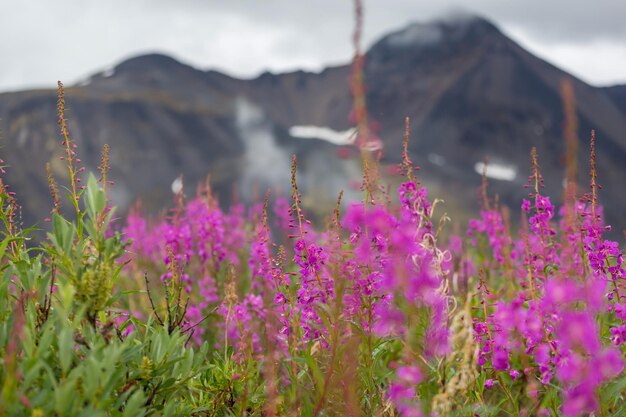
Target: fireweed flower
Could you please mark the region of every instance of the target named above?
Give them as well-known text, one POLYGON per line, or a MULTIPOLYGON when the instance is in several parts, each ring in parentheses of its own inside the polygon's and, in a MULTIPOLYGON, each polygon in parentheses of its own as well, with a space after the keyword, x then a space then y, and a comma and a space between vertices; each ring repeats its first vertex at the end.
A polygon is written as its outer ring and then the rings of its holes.
POLYGON ((477 245, 477 236, 482 234, 487 236, 490 247, 493 252, 494 258, 496 261, 501 263, 505 261, 505 254, 506 248, 510 245, 510 241, 505 232, 504 224, 501 213, 495 210, 481 210, 481 219, 471 219, 469 223, 467 234, 472 240, 473 244, 477 245))
POLYGON ((564 315, 563 320, 557 331, 560 343, 559 349, 562 357, 557 368, 557 376, 563 383, 565 387, 563 413, 567 416, 577 416, 583 413, 590 413, 598 408, 596 393, 601 384, 619 375, 623 371, 624 365, 620 351, 611 347, 605 348, 600 341, 596 324, 592 316, 584 312, 573 312, 564 315))
MULTIPOLYGON (((554 218, 556 210, 549 198, 540 194, 538 185, 530 199, 522 201, 522 210, 528 218, 528 226, 523 226, 519 240, 510 242, 510 256, 505 256, 506 264, 501 262, 503 249, 507 245, 498 212, 482 211, 481 218, 470 223, 468 236, 474 244, 483 235, 493 253, 494 263, 486 263, 491 277, 500 281, 512 273, 522 290, 507 296, 496 289, 492 294, 487 288, 481 289, 486 313, 482 319, 474 318, 474 332, 479 345, 478 365, 500 372, 507 371, 512 378, 517 378, 519 374, 511 368, 513 358, 525 355, 534 365, 525 369, 525 373, 537 378, 544 385, 557 381, 564 387, 562 413, 568 416, 576 416, 597 411, 597 393, 601 385, 623 372, 623 360, 619 350, 604 346, 597 323, 598 316, 610 311, 621 323, 626 317, 626 312, 620 300, 623 278, 622 255, 615 243, 602 239, 602 233, 607 229, 602 225, 600 207, 595 207, 596 217, 591 215, 592 210, 585 203, 576 203, 567 209, 559 210, 563 218, 556 229, 554 218)), ((610 329, 612 344, 623 344, 623 330, 619 324, 610 329)), ((541 177, 536 171, 532 179, 541 177)), ((489 280, 480 285, 490 286, 489 280)))
POLYGON ((290 207, 291 205, 288 199, 284 197, 277 197, 274 203, 273 211, 275 218, 275 224, 278 230, 282 231, 283 233, 287 234, 291 232, 290 227, 291 221, 290 207))
MULTIPOLYGON (((133 240, 129 251, 154 277, 169 280, 168 263, 175 262, 188 292, 187 324, 195 326, 192 337, 198 345, 207 340, 220 349, 228 345, 237 361, 255 358, 263 363, 264 343, 272 344, 272 356, 284 372, 278 377, 286 387, 290 382, 281 360, 290 365, 298 362, 298 352, 328 349, 331 345, 327 307, 338 306, 337 323, 346 323, 345 336, 365 335, 371 341, 394 341, 397 367, 387 381, 386 395, 401 416, 421 416, 426 406, 417 397, 422 385, 432 382, 430 363, 450 354, 449 320, 459 296, 470 296, 471 323, 477 348, 469 357, 477 372, 488 372, 484 387, 515 382, 534 401, 554 385, 561 387, 561 412, 568 417, 589 414, 599 408, 597 395, 603 384, 623 373, 623 356, 617 347, 626 342, 626 310, 623 257, 618 244, 605 239, 601 208, 579 201, 557 211, 550 198, 541 194, 538 180, 534 192, 521 203, 525 219, 518 234, 510 232, 505 211, 486 207, 467 229, 467 252, 460 237, 453 237, 442 252, 432 222, 433 208, 425 188, 409 180, 398 188, 399 207, 355 203, 347 206, 339 223, 325 232, 316 231, 301 215, 296 233, 294 210, 286 199, 276 199, 272 229, 260 204, 247 211, 239 204, 226 213, 210 198, 191 199, 174 217, 150 223, 134 211, 129 217, 123 233, 133 240), (238 289, 228 291, 229 279, 238 289), (481 257, 469 258, 482 249, 481 257)), ((541 178, 537 171, 531 179, 541 178)))
MULTIPOLYGON (((383 207, 377 206, 353 205, 348 208, 342 224, 350 233, 350 241, 353 247, 355 265, 364 265, 377 273, 367 275, 372 285, 360 286, 363 274, 350 274, 354 280, 353 291, 365 298, 374 294, 382 294, 375 298, 373 330, 378 335, 388 337, 401 337, 413 342, 408 325, 409 316, 424 316, 429 318, 424 333, 425 354, 430 357, 444 354, 448 351, 447 302, 445 295, 441 290, 443 279, 442 261, 445 257, 437 251, 432 234, 431 207, 424 188, 418 188, 412 181, 400 185, 399 192, 401 211, 398 217, 394 216, 383 207)), ((395 381, 389 387, 388 396, 402 415, 422 415, 421 406, 415 399, 415 387, 422 379, 420 370, 416 366, 408 364, 397 368, 395 381)))

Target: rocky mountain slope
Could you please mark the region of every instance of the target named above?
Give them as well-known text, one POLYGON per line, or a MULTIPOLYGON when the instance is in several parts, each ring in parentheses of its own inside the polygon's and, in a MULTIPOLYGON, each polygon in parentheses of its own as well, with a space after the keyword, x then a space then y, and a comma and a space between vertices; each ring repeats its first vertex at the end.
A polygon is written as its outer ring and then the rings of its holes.
MULTIPOLYGON (((411 158, 422 166, 423 179, 453 207, 477 207, 475 192, 480 182, 481 163, 487 158, 491 191, 500 195, 503 202, 517 209, 529 171, 529 150, 536 145, 549 194, 560 197, 564 167, 563 112, 559 86, 564 78, 572 80, 579 121, 581 184, 586 182, 589 130, 597 129, 600 179, 605 188, 602 197, 610 223, 626 228, 626 197, 620 191, 626 181, 626 102, 623 88, 599 88, 589 85, 525 51, 486 20, 468 16, 410 25, 379 40, 367 51, 365 72, 369 112, 385 145, 385 162, 398 161, 406 116, 412 117, 411 158)), ((244 200, 261 194, 268 185, 288 192, 289 158, 293 152, 300 156, 301 182, 311 201, 330 203, 346 181, 359 179, 359 162, 339 157, 336 143, 348 137, 352 101, 349 89, 350 65, 331 67, 317 73, 299 71, 281 74, 265 73, 253 80, 239 80, 214 71, 201 71, 162 55, 139 56, 92 76, 66 91, 70 128, 86 168, 96 169, 101 146, 107 142, 111 147, 112 177, 117 180, 113 189, 115 202, 125 210, 139 197, 147 208, 163 207, 172 199, 171 184, 182 173, 189 188, 209 174, 214 186, 227 203, 235 194, 244 200), (295 133, 294 126, 307 126, 309 139, 295 133)), ((27 222, 44 218, 49 207, 44 165, 51 160, 56 177, 64 178, 63 165, 54 156, 61 151, 55 112, 56 95, 53 89, 0 94, 0 156, 12 166, 6 179, 22 198, 27 222)))

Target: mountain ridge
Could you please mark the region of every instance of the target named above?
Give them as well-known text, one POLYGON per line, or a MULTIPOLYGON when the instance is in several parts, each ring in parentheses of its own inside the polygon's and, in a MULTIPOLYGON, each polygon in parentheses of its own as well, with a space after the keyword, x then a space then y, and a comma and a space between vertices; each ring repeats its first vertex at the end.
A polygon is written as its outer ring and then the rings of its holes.
MULTIPOLYGON (((563 157, 561 80, 569 79, 574 89, 580 126, 579 163, 584 167, 588 131, 597 129, 600 178, 610 190, 626 182, 626 137, 626 89, 594 87, 525 50, 483 17, 464 18, 412 24, 383 37, 367 49, 365 67, 368 108, 375 132, 385 143, 384 163, 398 162, 406 115, 412 123, 411 157, 423 167, 422 177, 453 202, 475 201, 474 193, 481 180, 476 168, 485 158, 514 172, 511 180, 492 179, 491 191, 500 195, 502 201, 516 209, 522 197, 531 146, 536 146, 545 172, 547 193, 560 197, 563 157)), ((112 174, 120 179, 115 202, 126 210, 137 195, 151 207, 161 207, 169 201, 169 183, 182 172, 192 185, 210 172, 219 194, 228 202, 234 185, 250 191, 257 185, 288 189, 288 176, 269 171, 286 168, 283 160, 291 153, 298 153, 309 170, 302 181, 314 187, 317 196, 336 193, 342 181, 329 179, 331 173, 342 180, 355 180, 359 162, 342 159, 334 145, 308 142, 289 136, 291 126, 312 125, 343 131, 351 127, 350 65, 336 65, 318 72, 296 71, 275 74, 267 72, 250 79, 240 79, 212 70, 200 70, 163 54, 153 53, 131 58, 89 77, 88 82, 66 89, 71 128, 82 150, 88 153, 83 159, 90 170, 97 167, 97 150, 107 141, 112 149, 112 174), (257 174, 250 171, 254 157, 276 160, 257 174), (311 161, 321 161, 333 168, 321 169, 311 161)), ((55 90, 0 93, 0 128, 5 134, 2 158, 8 161, 30 161, 24 176, 10 171, 8 180, 18 189, 46 190, 42 167, 55 154, 55 90), (44 150, 39 156, 29 157, 24 142, 44 150)), ((620 223, 626 216, 626 199, 613 192, 603 196, 609 220, 620 223)), ((27 213, 32 218, 41 218, 42 209, 27 213)), ((54 163, 56 175, 63 177, 63 170, 54 163)), ((44 197, 37 199, 36 207, 44 207, 44 197)))

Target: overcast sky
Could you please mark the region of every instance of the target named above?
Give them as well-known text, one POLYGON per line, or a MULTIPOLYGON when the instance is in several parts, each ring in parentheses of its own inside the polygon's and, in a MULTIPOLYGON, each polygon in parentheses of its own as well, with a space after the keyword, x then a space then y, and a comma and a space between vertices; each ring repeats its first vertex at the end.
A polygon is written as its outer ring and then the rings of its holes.
MULTIPOLYGON (((200 68, 221 70, 235 76, 251 77, 265 70, 282 71, 300 68, 315 70, 328 64, 348 62, 352 53, 350 38, 353 27, 352 0, 0 0, 0 91, 52 86, 60 79, 69 84, 131 56, 148 52, 162 52, 200 68)), ((383 34, 414 21, 424 21, 455 11, 471 12, 489 18, 505 32, 529 50, 592 84, 601 85, 626 82, 626 0, 364 0, 366 14, 364 39, 366 47, 383 34)))

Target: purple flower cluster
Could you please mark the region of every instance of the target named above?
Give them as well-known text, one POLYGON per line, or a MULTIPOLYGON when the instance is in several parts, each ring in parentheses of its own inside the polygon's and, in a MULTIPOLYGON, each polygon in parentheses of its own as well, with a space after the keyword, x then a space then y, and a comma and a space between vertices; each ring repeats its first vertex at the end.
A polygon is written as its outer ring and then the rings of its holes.
POLYGON ((268 218, 269 199, 246 212, 241 204, 224 213, 212 197, 201 196, 188 202, 163 221, 151 223, 134 211, 128 218, 124 232, 131 241, 128 274, 151 274, 168 282, 176 272, 188 295, 187 323, 197 345, 207 341, 216 349, 232 349, 234 358, 243 363, 250 360, 283 365, 275 372, 284 388, 303 372, 298 363, 310 361, 313 354, 329 359, 332 368, 340 344, 359 338, 359 366, 373 361, 375 344, 390 341, 386 365, 394 371, 383 381, 387 396, 401 416, 426 416, 421 386, 441 380, 439 367, 457 365, 441 359, 458 357, 451 333, 452 312, 465 302, 471 314, 472 343, 478 348, 464 356, 476 362, 466 366, 468 388, 479 382, 487 397, 516 388, 532 403, 539 404, 553 386, 560 386, 560 413, 572 417, 591 413, 599 408, 598 393, 602 386, 622 374, 624 363, 621 347, 626 341, 626 311, 623 255, 617 243, 605 239, 601 210, 594 202, 570 202, 558 212, 549 197, 540 194, 540 176, 536 168, 531 180, 536 189, 522 203, 523 220, 518 231, 513 233, 506 213, 486 203, 478 218, 469 222, 466 240, 452 236, 443 251, 426 189, 411 178, 399 186, 397 207, 373 201, 348 204, 342 216, 337 212, 326 231, 318 231, 304 218, 295 184, 292 206, 285 198, 277 198, 268 218), (472 365, 485 375, 483 379, 470 377, 472 365))
MULTIPOLYGON (((479 291, 482 307, 476 310, 483 313, 474 318, 475 335, 480 346, 479 366, 486 371, 505 372, 517 378, 523 371, 530 388, 536 378, 546 388, 556 380, 563 386, 563 403, 561 412, 566 416, 577 416, 595 411, 598 407, 597 393, 602 384, 621 374, 624 366, 622 354, 618 349, 606 345, 596 321, 608 311, 614 313, 607 319, 623 323, 619 293, 623 285, 622 255, 616 243, 602 239, 603 227, 599 216, 592 216, 588 205, 581 203, 561 209, 562 218, 557 227, 554 222, 555 208, 548 197, 542 196, 537 188, 531 200, 523 200, 522 210, 528 217, 528 226, 522 225, 519 241, 507 240, 500 214, 495 210, 481 212, 481 219, 470 222, 469 235, 476 243, 478 237, 485 236, 494 261, 484 263, 491 268, 484 274, 490 278, 480 280, 479 291), (518 292, 510 291, 511 285, 520 287, 518 292), (504 263, 503 253, 510 253, 504 263), (502 282, 513 277, 513 283, 502 282), (521 365, 524 369, 513 368, 521 365)), ((613 343, 619 346, 624 340, 624 325, 620 324, 610 329, 613 343)), ((537 389, 528 389, 537 396, 537 389)))

